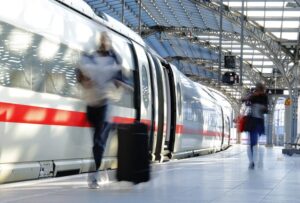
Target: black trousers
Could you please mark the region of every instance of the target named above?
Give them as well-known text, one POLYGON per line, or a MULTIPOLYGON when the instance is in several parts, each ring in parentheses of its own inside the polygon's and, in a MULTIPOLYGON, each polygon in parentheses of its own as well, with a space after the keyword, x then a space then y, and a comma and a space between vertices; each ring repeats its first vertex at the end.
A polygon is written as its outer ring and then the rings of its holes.
POLYGON ((260 118, 254 118, 252 117, 250 121, 251 122, 251 128, 249 132, 250 138, 250 147, 252 155, 253 153, 253 147, 257 145, 258 143, 258 138, 265 132, 264 125, 264 120, 260 118))
POLYGON ((111 124, 105 121, 107 115, 108 105, 105 105, 97 107, 87 106, 87 118, 90 123, 94 129, 93 142, 93 153, 96 169, 97 171, 101 165, 101 163, 107 139, 111 128, 111 124))

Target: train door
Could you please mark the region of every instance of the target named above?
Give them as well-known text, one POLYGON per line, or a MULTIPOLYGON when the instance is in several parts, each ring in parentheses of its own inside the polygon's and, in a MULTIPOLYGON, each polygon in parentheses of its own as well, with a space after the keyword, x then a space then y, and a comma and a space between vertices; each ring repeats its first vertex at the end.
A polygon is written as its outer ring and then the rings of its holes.
POLYGON ((156 160, 155 155, 155 148, 156 150, 158 135, 157 137, 158 131, 158 117, 159 107, 158 100, 159 96, 158 94, 157 75, 155 67, 154 61, 150 53, 147 53, 148 58, 150 66, 151 85, 152 91, 152 96, 151 94, 152 100, 152 126, 151 124, 152 128, 150 130, 150 148, 152 153, 151 154, 151 160, 154 161, 156 160))
POLYGON ((166 131, 167 115, 166 90, 165 79, 164 75, 163 68, 161 65, 160 60, 154 57, 153 56, 154 68, 156 69, 153 69, 156 73, 157 78, 156 83, 158 92, 157 93, 158 98, 157 99, 158 104, 157 107, 157 136, 155 150, 154 156, 155 154, 155 160, 162 162, 164 158, 164 148, 166 135, 166 131))
POLYGON ((156 57, 152 57, 148 54, 150 64, 152 65, 152 69, 153 95, 156 99, 153 99, 153 113, 154 126, 153 128, 155 132, 153 133, 154 137, 153 141, 154 158, 158 161, 163 161, 164 157, 170 154, 173 148, 174 142, 174 134, 176 117, 176 111, 173 109, 174 105, 175 99, 172 99, 172 95, 174 95, 174 86, 172 82, 173 80, 171 68, 168 64, 164 65, 156 57))
POLYGON ((230 146, 231 133, 230 129, 231 131, 230 120, 228 116, 226 116, 225 129, 227 130, 224 132, 229 134, 224 134, 227 136, 228 140, 228 146, 230 146))
MULTIPOLYGON (((137 91, 139 91, 137 95, 138 96, 137 103, 138 101, 137 108, 138 106, 137 113, 137 119, 141 121, 143 123, 147 124, 149 128, 149 130, 152 129, 152 105, 153 107, 151 93, 152 95, 151 80, 148 59, 145 51, 144 48, 139 45, 135 43, 133 43, 137 58, 138 64, 138 81, 139 87, 138 85, 137 91)), ((150 137, 149 135, 149 140, 151 140, 150 137)))
POLYGON ((169 149, 170 137, 171 118, 171 109, 170 92, 170 87, 169 83, 168 70, 164 68, 165 85, 166 89, 166 121, 166 132, 165 145, 165 149, 169 149))
POLYGON ((220 108, 221 110, 222 123, 221 121, 222 125, 222 130, 221 128, 222 134, 221 147, 221 151, 223 149, 225 138, 225 122, 224 113, 222 108, 220 108))
POLYGON ((165 139, 163 143, 164 143, 164 156, 168 155, 170 157, 172 152, 174 151, 175 138, 176 122, 176 102, 175 89, 175 85, 174 78, 171 66, 168 64, 161 64, 162 70, 163 84, 165 97, 164 104, 165 108, 164 110, 165 114, 164 119, 165 139))
POLYGON ((221 149, 223 149, 229 146, 230 144, 230 122, 229 118, 223 111, 222 109, 222 118, 223 122, 221 123, 223 123, 222 130, 222 142, 221 147, 222 145, 221 149))

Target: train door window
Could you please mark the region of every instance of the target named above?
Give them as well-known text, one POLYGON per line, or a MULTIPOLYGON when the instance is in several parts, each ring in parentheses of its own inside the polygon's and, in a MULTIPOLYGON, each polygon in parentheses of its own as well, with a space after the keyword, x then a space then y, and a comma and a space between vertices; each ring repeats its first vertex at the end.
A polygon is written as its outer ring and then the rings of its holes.
MULTIPOLYGON (((116 34, 112 33, 111 34, 113 44, 113 48, 120 57, 121 57, 122 61, 122 80, 128 85, 132 87, 134 87, 134 71, 136 70, 136 66, 135 57, 132 44, 126 39, 116 34)), ((123 92, 122 95, 122 99, 121 99, 115 103, 115 105, 124 107, 133 108, 134 108, 134 91, 124 88, 123 89, 118 92, 118 93, 123 92)))
POLYGON ((181 90, 180 83, 177 83, 177 89, 176 87, 177 91, 177 95, 178 99, 177 98, 178 102, 178 111, 177 111, 179 116, 181 116, 182 112, 182 99, 181 90))
POLYGON ((139 45, 135 44, 134 45, 134 46, 137 56, 139 64, 139 68, 140 86, 141 104, 140 109, 141 107, 141 118, 149 121, 153 118, 151 118, 152 112, 151 107, 152 109, 151 89, 149 65, 147 56, 145 51, 144 48, 139 45))
POLYGON ((150 88, 149 84, 148 86, 149 82, 147 70, 144 64, 142 67, 142 83, 143 87, 142 94, 142 98, 144 102, 146 108, 148 108, 149 104, 149 98, 150 100, 149 93, 149 86, 150 88))

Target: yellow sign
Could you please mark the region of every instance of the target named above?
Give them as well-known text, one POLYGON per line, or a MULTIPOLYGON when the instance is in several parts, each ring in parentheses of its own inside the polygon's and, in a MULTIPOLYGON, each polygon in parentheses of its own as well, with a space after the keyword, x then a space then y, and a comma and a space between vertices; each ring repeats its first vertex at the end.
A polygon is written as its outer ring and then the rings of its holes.
POLYGON ((290 98, 288 98, 286 99, 284 104, 287 106, 290 106, 292 102, 290 98))

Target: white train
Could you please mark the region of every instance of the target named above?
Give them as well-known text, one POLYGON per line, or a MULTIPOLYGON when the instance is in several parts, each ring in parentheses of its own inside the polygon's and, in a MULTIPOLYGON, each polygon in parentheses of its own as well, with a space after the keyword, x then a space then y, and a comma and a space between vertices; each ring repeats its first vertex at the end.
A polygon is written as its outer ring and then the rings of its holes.
MULTIPOLYGON (((93 163, 92 154, 92 139, 91 130, 85 118, 85 105, 81 98, 81 90, 75 79, 75 69, 81 53, 95 50, 100 32, 105 30, 109 32, 113 39, 113 46, 123 56, 123 66, 130 74, 130 82, 136 87, 134 92, 125 92, 121 100, 112 107, 111 115, 114 121, 118 123, 131 122, 136 118, 148 124, 150 128, 149 138, 150 142, 149 147, 153 161, 162 161, 165 157, 172 158, 185 157, 206 152, 218 151, 229 146, 230 138, 230 125, 232 118, 232 110, 230 104, 221 94, 214 90, 193 82, 185 76, 172 65, 166 62, 146 45, 141 37, 122 24, 105 14, 98 18, 84 1, 60 0, 11 0, 1 2, 0 13, 0 148, 0 183, 87 172, 93 163)), ((116 132, 112 131, 108 141, 102 168, 116 168, 116 132)))

